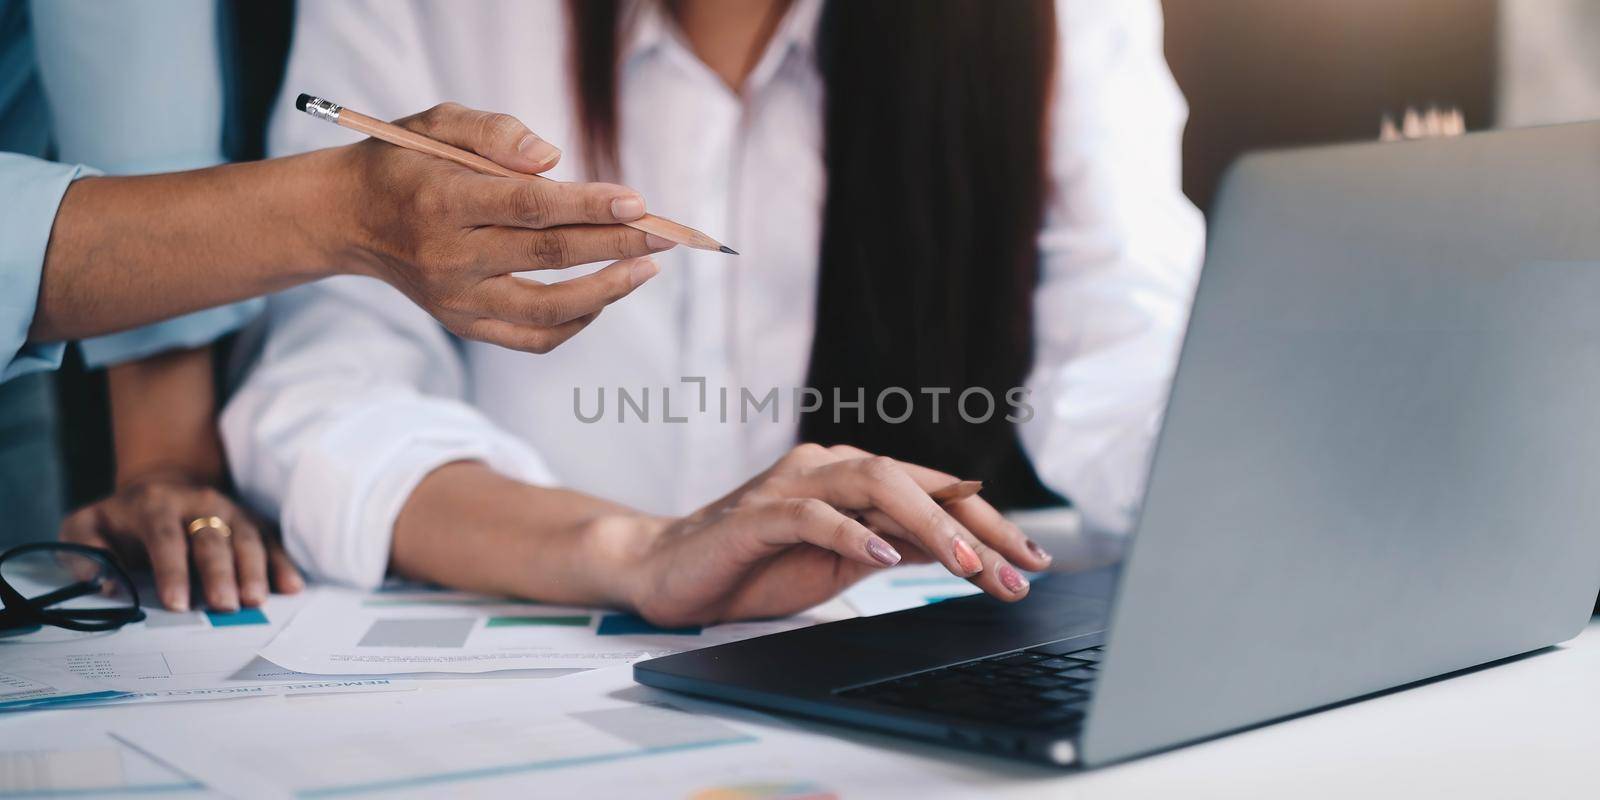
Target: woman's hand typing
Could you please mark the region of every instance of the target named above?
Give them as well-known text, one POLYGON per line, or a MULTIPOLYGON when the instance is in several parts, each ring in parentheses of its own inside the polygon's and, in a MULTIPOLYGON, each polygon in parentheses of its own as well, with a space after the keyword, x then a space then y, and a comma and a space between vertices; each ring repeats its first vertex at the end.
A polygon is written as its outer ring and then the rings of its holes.
POLYGON ((656 525, 623 575, 630 592, 623 602, 656 624, 679 625, 788 615, 821 603, 869 573, 905 561, 936 561, 999 599, 1016 600, 1026 596, 1029 584, 1018 568, 1039 570, 1051 563, 1048 555, 979 496, 939 505, 928 494, 956 482, 956 477, 845 446, 827 448, 809 444, 798 447, 736 491, 688 516, 656 525))
POLYGON ((1001 600, 1026 597, 1029 585, 1021 570, 1043 570, 1051 558, 983 499, 973 496, 940 506, 928 494, 956 482, 953 476, 851 448, 802 445, 730 494, 681 519, 651 516, 574 492, 519 484, 474 461, 447 465, 433 472, 418 485, 396 522, 391 557, 394 568, 409 577, 457 587, 567 604, 627 607, 659 625, 701 624, 791 614, 821 603, 869 573, 905 561, 936 561, 1001 600))

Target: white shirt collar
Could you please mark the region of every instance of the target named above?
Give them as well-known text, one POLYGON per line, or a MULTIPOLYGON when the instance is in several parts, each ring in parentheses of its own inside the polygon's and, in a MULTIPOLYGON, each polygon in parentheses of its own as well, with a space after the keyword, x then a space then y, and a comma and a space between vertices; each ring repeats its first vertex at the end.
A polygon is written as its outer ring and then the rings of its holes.
MULTIPOLYGON (((619 53, 621 63, 626 64, 636 58, 649 54, 661 46, 667 39, 678 35, 675 24, 664 7, 662 0, 632 0, 624 7, 622 40, 619 53)), ((767 47, 768 53, 781 55, 791 50, 810 56, 813 51, 824 0, 794 0, 767 47)))

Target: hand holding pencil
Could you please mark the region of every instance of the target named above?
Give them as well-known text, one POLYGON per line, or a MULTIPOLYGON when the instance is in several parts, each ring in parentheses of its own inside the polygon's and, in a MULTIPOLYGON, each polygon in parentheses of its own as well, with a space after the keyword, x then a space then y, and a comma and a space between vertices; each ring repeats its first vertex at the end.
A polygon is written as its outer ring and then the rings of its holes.
MULTIPOLYGON (((487 116, 493 121, 485 126, 489 128, 503 128, 507 138, 517 137, 517 154, 528 157, 531 171, 517 172, 479 154, 460 149, 450 143, 398 125, 384 122, 348 109, 326 100, 302 93, 297 97, 296 108, 311 115, 397 146, 446 159, 486 175, 537 181, 550 180, 536 173, 547 171, 559 161, 560 151, 526 130, 511 116, 495 114, 487 116), (530 150, 538 153, 538 157, 528 156, 530 150)), ((642 214, 623 222, 629 227, 689 247, 737 255, 736 251, 695 229, 654 215, 642 214)))
POLYGON ((360 271, 392 284, 459 336, 535 353, 547 352, 582 330, 609 304, 625 296, 659 272, 649 255, 682 244, 731 252, 698 231, 645 213, 644 199, 634 190, 613 184, 557 182, 536 175, 558 163, 561 153, 513 118, 447 103, 390 124, 302 95, 300 109, 374 137, 339 151, 352 169, 333 169, 329 184, 346 189, 344 206, 360 245, 352 249, 360 271), (559 269, 602 261, 615 262, 592 274, 548 284, 516 276, 516 272, 559 269), (385 202, 368 202, 374 189, 385 195, 385 202), (354 188, 336 176, 354 173, 354 188))

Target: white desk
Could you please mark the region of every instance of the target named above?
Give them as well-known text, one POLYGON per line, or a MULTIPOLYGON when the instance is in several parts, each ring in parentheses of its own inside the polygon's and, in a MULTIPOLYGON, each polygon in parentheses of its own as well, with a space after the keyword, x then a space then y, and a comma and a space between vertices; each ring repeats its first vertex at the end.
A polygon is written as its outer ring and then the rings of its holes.
POLYGON ((1065 774, 873 736, 851 736, 856 740, 996 771, 996 778, 985 797, 1137 798, 1160 797, 1207 798, 1600 798, 1600 621, 1595 621, 1580 637, 1559 647, 1485 669, 1235 735, 1098 770, 1065 774))
MULTIPOLYGON (((1183 798, 1353 798, 1378 797, 1498 798, 1600 798, 1600 620, 1571 642, 1507 663, 1243 733, 1098 770, 1071 772, 820 724, 797 723, 802 729, 868 746, 865 758, 877 780, 837 782, 843 798, 912 796, 920 800, 948 797, 1183 798), (905 782, 907 766, 921 785, 905 782)), ((104 731, 134 716, 161 715, 165 724, 186 727, 218 715, 232 716, 247 707, 226 701, 140 708, 107 708, 0 715, 0 750, 108 745, 104 731), (48 742, 38 740, 46 728, 56 736, 48 742)), ((1064 524, 1057 530, 1030 524, 1030 532, 1056 549, 1060 560, 1090 566, 1115 549, 1064 524)), ((403 694, 299 698, 309 726, 323 715, 402 700, 403 694)), ((796 752, 793 761, 824 781, 836 765, 823 755, 796 752)), ((720 762, 696 776, 711 784, 734 778, 738 761, 720 762)), ((419 692, 449 692, 466 683, 495 687, 497 680, 422 682, 419 692)), ((538 788, 541 775, 531 772, 513 785, 517 790, 538 788)))
MULTIPOLYGON (((1600 796, 1600 621, 1573 642, 1516 661, 1312 715, 1099 770, 1066 772, 919 743, 802 722, 800 727, 868 746, 867 764, 895 765, 879 777, 836 783, 842 798, 912 796, 918 798, 1149 798, 1592 798, 1600 796), (908 766, 918 778, 905 780, 908 766)), ((235 714, 246 706, 225 702, 56 712, 30 720, 28 714, 7 715, 0 722, 0 736, 18 748, 45 720, 63 742, 35 744, 50 747, 106 741, 96 730, 126 714, 166 714, 165 726, 235 714)), ((384 703, 400 695, 349 696, 302 700, 309 725, 317 714, 343 715, 332 704, 384 703)), ((700 764, 693 777, 709 785, 725 781, 738 773, 738 760, 700 764)), ((827 781, 835 764, 819 753, 795 752, 795 760, 806 773, 827 781)), ((498 789, 536 790, 546 778, 533 771, 498 789)), ((450 692, 447 681, 421 691, 450 692)), ((667 754, 656 757, 668 761, 690 757, 667 754)), ((596 786, 595 797, 615 796, 596 786)), ((608 769, 632 770, 629 762, 608 769)))

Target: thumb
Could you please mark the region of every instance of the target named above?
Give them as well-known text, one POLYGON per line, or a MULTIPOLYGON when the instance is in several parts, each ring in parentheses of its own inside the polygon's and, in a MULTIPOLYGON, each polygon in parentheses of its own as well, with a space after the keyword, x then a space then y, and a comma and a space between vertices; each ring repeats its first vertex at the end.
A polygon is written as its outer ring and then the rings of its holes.
POLYGON ((508 169, 527 174, 541 173, 554 167, 560 161, 561 151, 532 132, 521 121, 510 115, 471 109, 456 103, 443 103, 419 114, 396 121, 397 125, 480 155, 493 161, 508 169))

